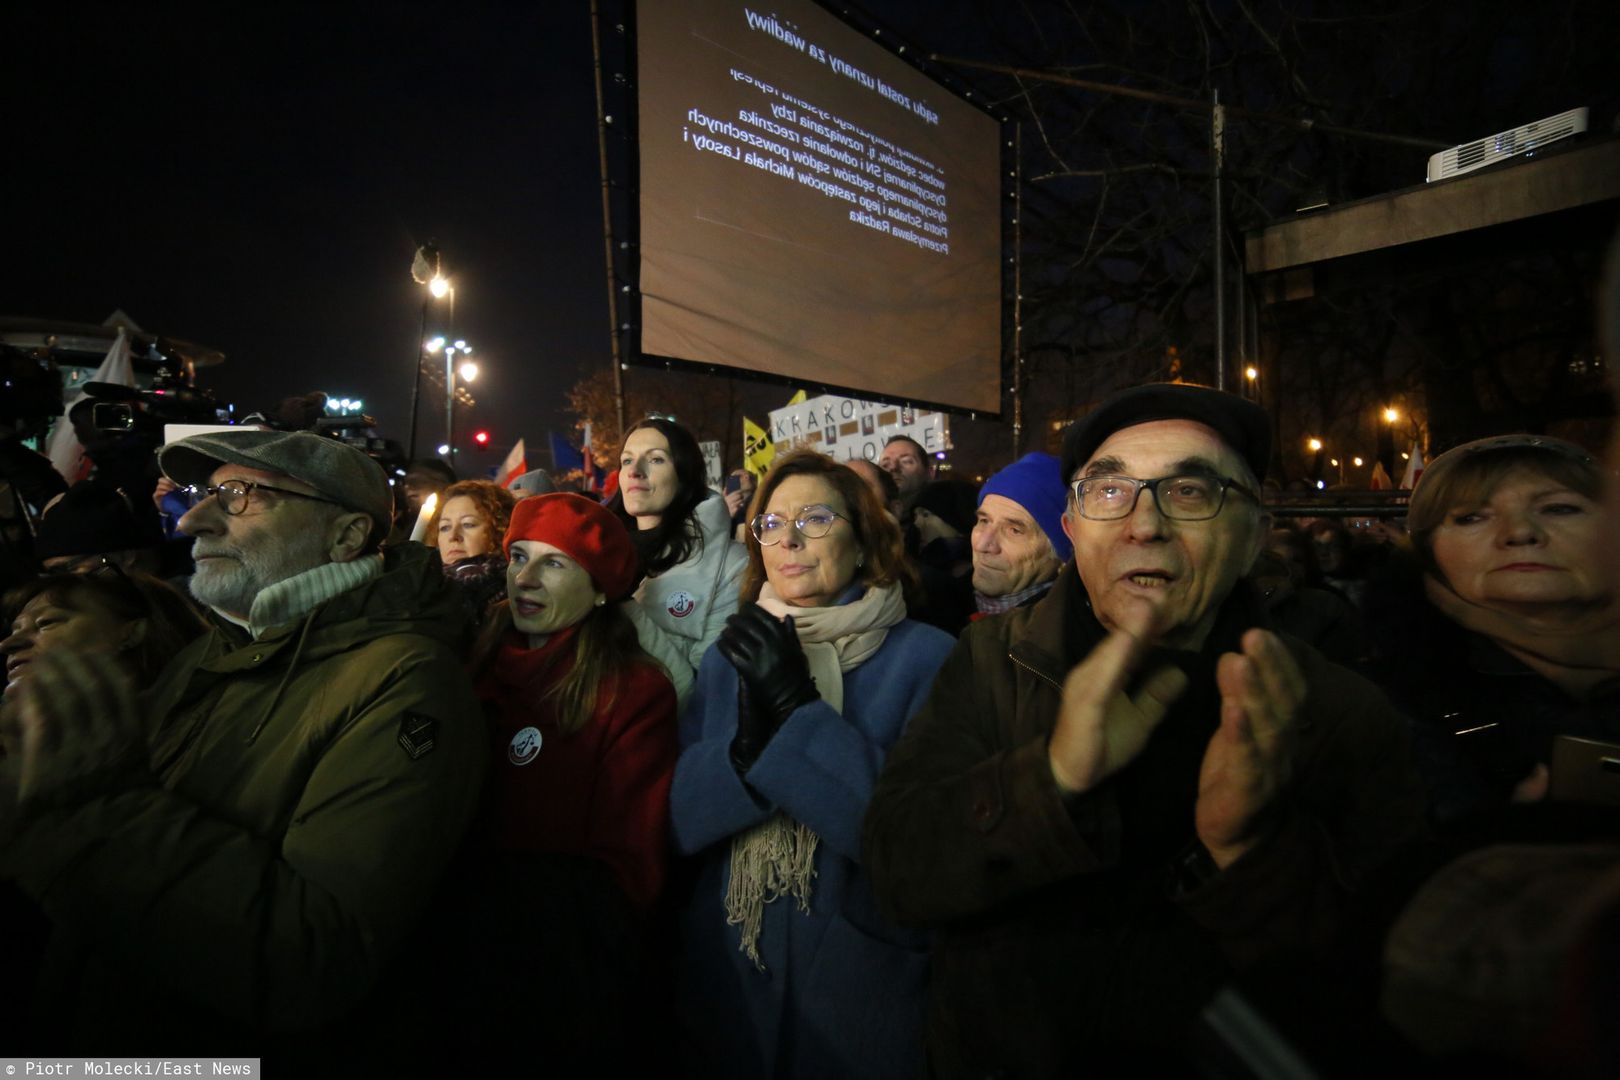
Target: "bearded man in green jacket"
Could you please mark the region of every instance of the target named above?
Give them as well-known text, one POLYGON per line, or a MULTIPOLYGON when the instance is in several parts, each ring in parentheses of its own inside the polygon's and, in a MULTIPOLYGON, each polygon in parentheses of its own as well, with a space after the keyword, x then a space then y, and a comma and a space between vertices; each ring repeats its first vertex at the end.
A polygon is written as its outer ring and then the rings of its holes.
POLYGON ((1234 973, 1252 965, 1303 964, 1322 982, 1347 911, 1370 874, 1423 834, 1422 800, 1399 716, 1373 685, 1266 626, 1259 600, 1244 580, 1267 534, 1258 481, 1269 459, 1270 420, 1257 405, 1210 388, 1156 384, 1123 391, 1070 428, 1061 473, 1071 492, 1062 527, 1074 543, 1074 561, 1035 605, 971 624, 889 758, 869 806, 863 851, 880 903, 898 922, 936 928, 927 1034, 932 1076, 1071 1076, 1185 1067, 1179 1056, 1200 1009, 1234 973))
POLYGON ((382 467, 351 446, 309 433, 235 431, 194 436, 162 448, 159 465, 195 501, 178 526, 195 539, 192 594, 214 612, 216 627, 177 655, 140 700, 92 656, 41 657, 9 703, 8 788, 0 793, 0 869, 32 894, 53 924, 35 1053, 274 1055, 363 1004, 423 911, 475 807, 485 754, 477 707, 459 660, 457 607, 431 552, 413 543, 379 554, 393 504, 382 467))

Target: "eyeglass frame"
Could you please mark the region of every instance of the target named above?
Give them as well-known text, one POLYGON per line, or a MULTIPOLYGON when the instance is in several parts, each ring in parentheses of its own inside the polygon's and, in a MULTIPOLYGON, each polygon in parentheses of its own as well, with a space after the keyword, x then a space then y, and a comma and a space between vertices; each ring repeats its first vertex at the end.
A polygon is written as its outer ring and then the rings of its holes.
POLYGON ((1228 490, 1235 489, 1260 504, 1260 498, 1257 493, 1235 479, 1215 474, 1191 472, 1160 477, 1149 480, 1116 474, 1102 474, 1081 477, 1071 481, 1068 486, 1075 503, 1076 510, 1081 517, 1093 521, 1118 521, 1131 517, 1139 504, 1141 493, 1145 490, 1151 492, 1155 511, 1167 520, 1178 521, 1205 521, 1217 518, 1224 508, 1228 490), (1210 514, 1200 517, 1180 517, 1167 512, 1159 496, 1159 485, 1170 481, 1195 479, 1217 483, 1220 494, 1214 509, 1210 514), (1086 513, 1082 485, 1097 480, 1125 481, 1135 486, 1131 504, 1116 517, 1099 518, 1086 513))
POLYGON ((268 491, 341 506, 337 501, 325 497, 276 487, 257 481, 240 478, 228 478, 220 484, 186 485, 180 488, 190 496, 193 510, 208 498, 218 499, 219 492, 227 485, 234 484, 244 486, 240 508, 234 511, 229 509, 223 500, 219 500, 220 509, 228 516, 239 516, 245 512, 255 490, 268 491))
POLYGON ((833 527, 831 523, 823 533, 813 535, 804 528, 803 518, 806 511, 814 509, 823 510, 834 518, 853 523, 853 519, 834 510, 826 504, 808 504, 797 511, 795 517, 789 518, 779 514, 763 513, 757 514, 749 523, 750 533, 761 546, 774 546, 781 542, 781 536, 768 542, 761 536, 760 523, 767 517, 782 517, 784 525, 791 523, 804 539, 820 539, 830 534, 833 527))

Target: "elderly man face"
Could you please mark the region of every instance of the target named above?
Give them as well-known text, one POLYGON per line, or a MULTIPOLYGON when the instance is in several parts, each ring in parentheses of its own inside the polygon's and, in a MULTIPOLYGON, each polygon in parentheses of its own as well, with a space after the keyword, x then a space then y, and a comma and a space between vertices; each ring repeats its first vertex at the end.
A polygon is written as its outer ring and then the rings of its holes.
MULTIPOLYGON (((1176 520, 1164 515, 1149 490, 1140 490, 1135 505, 1122 519, 1097 521, 1081 515, 1072 495, 1062 525, 1074 543, 1076 566, 1100 622, 1110 631, 1124 624, 1124 612, 1147 603, 1160 609, 1165 645, 1194 650, 1202 645, 1223 602, 1260 553, 1264 518, 1253 495, 1233 487, 1227 491, 1219 513, 1205 520, 1176 520)), ((1162 420, 1125 427, 1109 436, 1070 480, 1106 476, 1148 480, 1191 475, 1233 480, 1252 493, 1252 482, 1241 458, 1206 425, 1186 420, 1162 420)))
POLYGON ((988 597, 1002 597, 1022 592, 1056 576, 1061 565, 1049 539, 1030 514, 1018 503, 1001 495, 991 494, 985 496, 978 510, 971 538, 974 590, 988 597))
POLYGON ((893 476, 898 488, 901 499, 909 500, 917 495, 930 478, 931 463, 920 446, 909 439, 895 439, 883 448, 878 464, 893 476))
POLYGON ((313 492, 308 485, 280 473, 226 463, 213 470, 208 483, 217 486, 233 480, 252 484, 241 513, 227 514, 218 494, 204 499, 187 512, 178 523, 179 530, 196 538, 192 553, 196 568, 189 587, 198 601, 238 618, 246 618, 257 595, 265 588, 326 563, 343 523, 357 517, 313 492))

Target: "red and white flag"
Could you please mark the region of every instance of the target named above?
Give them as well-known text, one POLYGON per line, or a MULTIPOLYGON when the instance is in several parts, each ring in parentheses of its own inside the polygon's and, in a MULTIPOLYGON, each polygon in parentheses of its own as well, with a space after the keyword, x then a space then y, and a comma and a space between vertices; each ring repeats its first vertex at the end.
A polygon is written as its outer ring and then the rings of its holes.
MULTIPOLYGON (((54 467, 71 485, 88 476, 91 464, 68 419, 68 414, 72 408, 88 396, 82 392, 67 404, 62 416, 56 423, 48 439, 46 453, 54 467)), ((116 384, 131 387, 136 385, 132 362, 129 337, 124 327, 119 326, 116 338, 105 359, 88 381, 116 384)))
POLYGON ((1369 490, 1375 491, 1388 490, 1392 488, 1392 482, 1381 461, 1375 463, 1369 478, 1369 490))
POLYGON ((526 453, 524 440, 520 438, 503 461, 498 472, 499 482, 502 487, 510 488, 513 482, 528 470, 526 462, 526 453))
POLYGON ((1415 488, 1425 468, 1425 464, 1419 445, 1414 441, 1400 485, 1400 489, 1411 490, 1415 488))

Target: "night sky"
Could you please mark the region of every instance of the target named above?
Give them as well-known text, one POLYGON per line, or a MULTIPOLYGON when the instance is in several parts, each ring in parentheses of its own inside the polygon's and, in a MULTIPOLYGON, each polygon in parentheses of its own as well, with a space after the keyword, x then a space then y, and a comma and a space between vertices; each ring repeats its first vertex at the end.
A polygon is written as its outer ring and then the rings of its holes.
MULTIPOLYGON (((3 314, 98 323, 120 307, 144 329, 218 348, 229 360, 199 380, 242 413, 312 389, 364 399, 385 434, 403 440, 423 291, 408 276, 413 254, 425 240, 437 240, 457 284, 455 327, 484 361, 472 423, 490 429, 499 448, 563 425, 561 394, 588 365, 606 365, 608 346, 590 25, 585 2, 525 5, 211 6, 204 8, 66 4, 10 13, 4 91, 8 166, 4 186, 3 314)), ((430 453, 442 436, 442 397, 424 390, 422 441, 430 453)))

